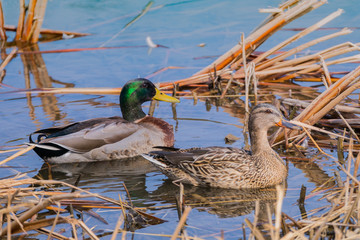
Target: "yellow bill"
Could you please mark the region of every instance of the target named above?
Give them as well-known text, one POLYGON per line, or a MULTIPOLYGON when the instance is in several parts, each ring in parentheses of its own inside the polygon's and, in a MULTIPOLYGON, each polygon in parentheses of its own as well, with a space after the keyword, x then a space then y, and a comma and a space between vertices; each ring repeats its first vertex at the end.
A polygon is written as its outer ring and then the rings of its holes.
POLYGON ((169 102, 175 103, 179 103, 180 101, 177 99, 173 97, 167 95, 157 89, 156 90, 156 95, 151 99, 155 100, 169 102))

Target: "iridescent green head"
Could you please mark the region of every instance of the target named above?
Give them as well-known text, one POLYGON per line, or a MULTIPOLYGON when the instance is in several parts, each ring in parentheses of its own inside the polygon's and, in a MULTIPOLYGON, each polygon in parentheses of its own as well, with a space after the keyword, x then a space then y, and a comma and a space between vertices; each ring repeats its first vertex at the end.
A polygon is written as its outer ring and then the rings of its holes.
POLYGON ((130 121, 134 121, 141 118, 145 117, 147 115, 142 111, 141 104, 147 101, 156 100, 170 102, 179 102, 179 100, 164 94, 157 89, 153 83, 146 79, 142 78, 138 78, 128 81, 124 86, 120 94, 120 106, 124 119, 130 121))

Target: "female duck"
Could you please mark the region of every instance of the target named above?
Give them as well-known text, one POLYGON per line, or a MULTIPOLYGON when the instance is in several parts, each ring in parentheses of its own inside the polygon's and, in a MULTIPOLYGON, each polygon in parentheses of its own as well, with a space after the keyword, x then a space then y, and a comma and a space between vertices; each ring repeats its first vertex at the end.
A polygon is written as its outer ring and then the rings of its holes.
POLYGON ((170 178, 177 181, 198 186, 202 185, 214 187, 238 189, 241 188, 263 188, 275 185, 281 183, 287 177, 287 170, 283 161, 280 157, 270 146, 267 136, 268 129, 273 126, 287 127, 292 128, 295 126, 283 120, 280 112, 273 106, 269 104, 258 104, 252 111, 249 118, 249 128, 251 143, 251 153, 241 149, 225 147, 214 147, 183 149, 184 150, 173 149, 173 151, 154 151, 142 156, 150 161, 166 175, 170 178))
POLYGON ((141 104, 147 101, 153 100, 157 100, 169 102, 179 102, 178 99, 165 95, 156 88, 153 83, 146 79, 138 78, 127 82, 120 93, 120 108, 124 117, 97 118, 74 123, 64 126, 45 129, 34 132, 30 135, 30 145, 35 145, 34 151, 42 158, 49 162, 56 163, 98 161, 126 158, 132 157, 149 151, 155 146, 172 146, 174 142, 174 138, 172 126, 166 122, 160 119, 148 116, 142 111, 141 104), (39 134, 36 143, 31 139, 33 134, 39 134))

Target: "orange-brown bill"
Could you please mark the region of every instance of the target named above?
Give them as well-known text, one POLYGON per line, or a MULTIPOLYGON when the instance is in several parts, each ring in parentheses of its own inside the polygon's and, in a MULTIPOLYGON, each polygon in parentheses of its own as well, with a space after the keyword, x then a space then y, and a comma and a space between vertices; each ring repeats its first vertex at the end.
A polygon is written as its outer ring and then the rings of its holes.
POLYGON ((275 125, 279 127, 283 127, 293 129, 298 129, 298 126, 291 123, 283 119, 281 120, 275 124, 275 125))

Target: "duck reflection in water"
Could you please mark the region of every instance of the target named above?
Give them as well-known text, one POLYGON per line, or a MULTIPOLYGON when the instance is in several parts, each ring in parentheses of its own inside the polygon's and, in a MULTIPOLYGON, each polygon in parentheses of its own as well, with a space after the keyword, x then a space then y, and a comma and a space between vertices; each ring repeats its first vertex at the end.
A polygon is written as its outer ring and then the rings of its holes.
MULTIPOLYGON (((217 188, 199 187, 188 185, 184 185, 184 204, 195 208, 199 211, 204 211, 218 216, 222 218, 229 218, 251 214, 255 209, 257 203, 258 201, 260 212, 258 217, 267 221, 267 208, 269 207, 272 213, 276 201, 277 193, 275 188, 249 189, 227 189, 217 188)), ((163 183, 158 189, 150 193, 150 198, 163 203, 176 204, 175 198, 179 195, 179 187, 176 187, 171 180, 167 179, 163 183)))
POLYGON ((146 184, 147 174, 155 171, 156 169, 151 163, 139 156, 131 158, 110 161, 94 162, 73 163, 55 164, 44 163, 38 173, 34 178, 40 179, 59 180, 83 188, 90 188, 97 191, 104 192, 116 192, 116 194, 124 190, 124 184, 129 191, 130 197, 136 202, 137 198, 141 202, 146 202, 148 197, 147 187, 146 184))
MULTIPOLYGON (((128 190, 134 206, 139 207, 150 207, 162 203, 176 204, 176 198, 179 194, 179 187, 173 184, 171 180, 164 180, 161 185, 153 191, 149 191, 148 185, 154 185, 154 180, 149 177, 149 173, 156 174, 156 168, 148 161, 141 157, 131 158, 132 159, 100 162, 75 163, 52 165, 45 163, 35 178, 59 180, 72 184, 81 176, 77 186, 83 188, 90 188, 94 191, 100 191, 112 192, 115 194, 125 191, 123 182, 128 190)), ((258 201, 261 212, 266 212, 267 204, 272 210, 274 201, 276 203, 276 191, 274 188, 258 189, 230 189, 210 188, 196 187, 187 185, 185 188, 185 204, 193 207, 200 211, 205 211, 223 218, 239 216, 250 214, 255 209, 256 201, 258 201)))

